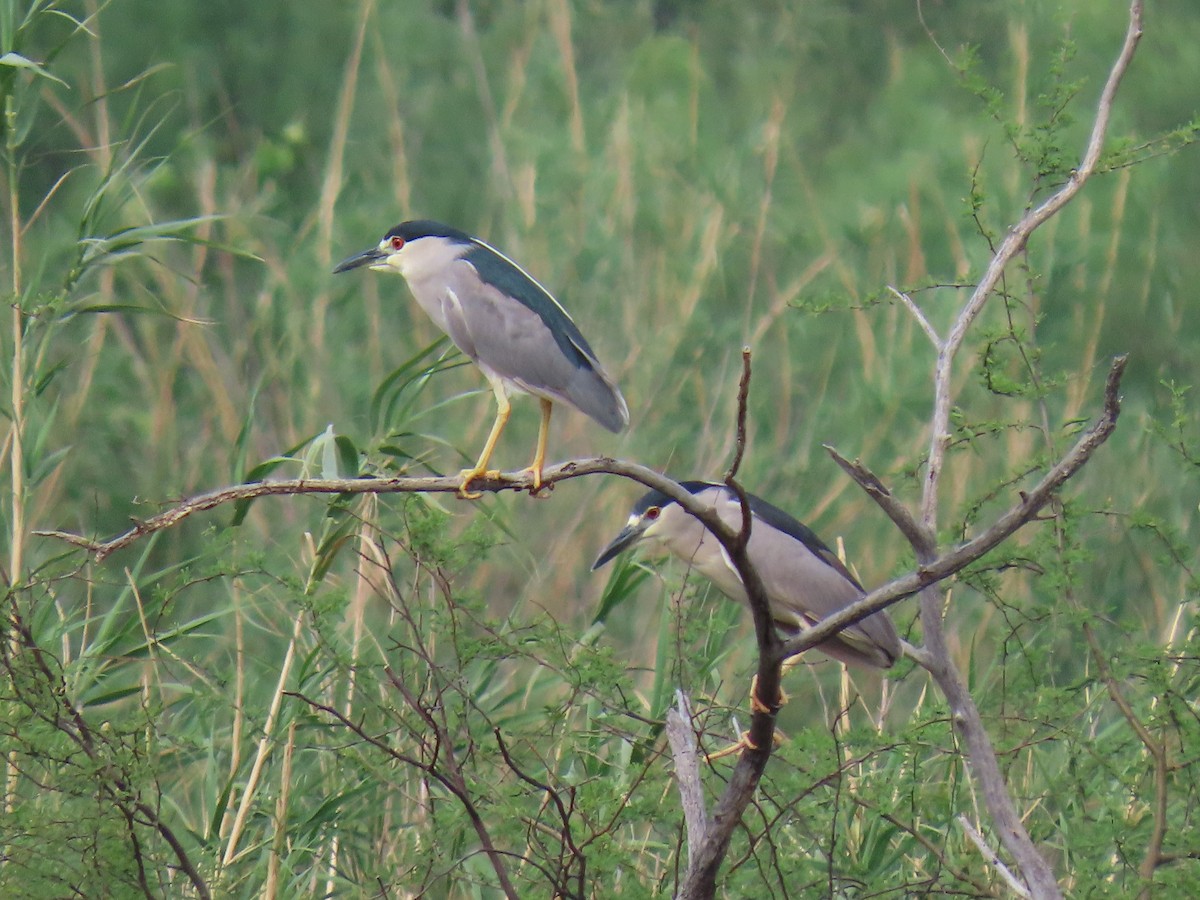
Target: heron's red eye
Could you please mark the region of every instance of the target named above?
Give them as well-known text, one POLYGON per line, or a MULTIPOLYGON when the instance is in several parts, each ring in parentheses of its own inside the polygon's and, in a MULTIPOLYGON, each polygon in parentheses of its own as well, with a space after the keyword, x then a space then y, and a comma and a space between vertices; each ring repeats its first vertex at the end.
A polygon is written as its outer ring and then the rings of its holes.
POLYGON ((398 235, 395 235, 391 237, 390 241, 393 251, 399 251, 404 246, 405 242, 404 238, 398 235))
POLYGON ((647 509, 644 514, 644 518, 651 521, 656 520, 659 516, 661 512, 661 507, 653 506, 647 509))

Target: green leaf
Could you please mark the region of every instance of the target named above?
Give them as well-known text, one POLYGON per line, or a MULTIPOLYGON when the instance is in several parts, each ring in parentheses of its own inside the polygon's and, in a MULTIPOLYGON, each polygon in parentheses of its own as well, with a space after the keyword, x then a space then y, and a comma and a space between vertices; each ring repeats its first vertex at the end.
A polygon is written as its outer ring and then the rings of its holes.
POLYGON ((68 83, 53 75, 39 64, 20 54, 11 51, 0 56, 0 64, 11 68, 28 70, 39 76, 43 77, 69 88, 68 83))

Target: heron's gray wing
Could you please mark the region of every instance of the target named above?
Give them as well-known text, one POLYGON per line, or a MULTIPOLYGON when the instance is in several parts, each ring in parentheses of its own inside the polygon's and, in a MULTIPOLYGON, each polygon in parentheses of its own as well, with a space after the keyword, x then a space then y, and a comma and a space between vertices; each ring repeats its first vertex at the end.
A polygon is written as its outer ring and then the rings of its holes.
POLYGON ((590 346, 569 315, 553 296, 535 279, 502 253, 475 238, 475 247, 461 257, 474 267, 482 281, 495 287, 506 296, 515 298, 535 313, 547 326, 563 354, 580 365, 589 362, 599 367, 598 361, 590 346))
POLYGON ((461 299, 453 287, 447 286, 442 293, 440 300, 441 319, 436 321, 441 324, 455 345, 465 354, 472 359, 478 359, 478 352, 472 335, 468 326, 461 299))
MULTIPOLYGON (((751 558, 758 568, 771 603, 773 616, 780 625, 797 631, 847 607, 865 595, 854 580, 847 577, 840 563, 835 567, 836 557, 817 552, 788 534, 769 528, 760 527, 752 531, 750 544, 751 558)), ((844 630, 833 640, 822 645, 820 649, 840 659, 881 667, 889 667, 899 658, 901 651, 898 636, 888 614, 882 612, 873 614, 844 630)))
MULTIPOLYGON (((795 632, 845 608, 864 596, 861 586, 836 556, 807 526, 760 498, 750 495, 751 507, 756 519, 750 538, 750 556, 759 573, 771 605, 772 616, 780 627, 795 632)), ((843 661, 879 667, 890 667, 902 653, 898 635, 887 613, 881 612, 867 617, 820 646, 822 651, 843 661)), ((721 517, 728 519, 741 515, 736 497, 727 491, 728 499, 721 517)))
POLYGON ((608 429, 618 433, 628 422, 627 406, 617 387, 599 365, 586 342, 551 297, 548 302, 559 311, 561 318, 542 314, 524 299, 512 296, 502 287, 481 279, 475 266, 465 257, 451 266, 449 288, 458 298, 458 314, 478 362, 533 394, 573 405, 608 429))

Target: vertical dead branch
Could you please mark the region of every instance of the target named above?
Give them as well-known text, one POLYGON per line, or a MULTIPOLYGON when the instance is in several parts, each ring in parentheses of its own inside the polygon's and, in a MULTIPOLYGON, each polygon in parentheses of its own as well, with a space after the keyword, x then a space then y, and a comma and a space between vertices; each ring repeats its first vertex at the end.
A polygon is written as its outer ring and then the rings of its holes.
POLYGON ((704 842, 708 826, 708 821, 699 769, 699 751, 692 723, 692 715, 687 696, 681 691, 676 691, 677 705, 667 711, 665 729, 674 762, 676 782, 681 798, 687 836, 688 868, 694 865, 698 849, 704 842))

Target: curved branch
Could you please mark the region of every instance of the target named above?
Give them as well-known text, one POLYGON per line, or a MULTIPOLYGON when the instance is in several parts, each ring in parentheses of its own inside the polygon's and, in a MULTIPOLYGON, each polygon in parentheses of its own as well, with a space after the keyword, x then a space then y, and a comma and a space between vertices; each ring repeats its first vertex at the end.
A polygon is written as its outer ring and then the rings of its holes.
MULTIPOLYGON (((39 530, 32 532, 37 536, 52 537, 82 548, 95 555, 97 561, 130 546, 142 538, 175 526, 194 515, 227 504, 270 496, 317 494, 458 493, 462 481, 456 476, 399 476, 383 478, 295 479, 247 483, 220 488, 188 498, 147 519, 134 519, 134 526, 118 536, 105 540, 98 540, 81 535, 57 530, 39 530)), ((601 473, 622 475, 649 487, 660 490, 686 506, 691 495, 675 482, 644 466, 603 457, 569 461, 545 469, 542 479, 543 488, 579 476, 601 473)), ((524 471, 516 471, 491 478, 481 477, 472 481, 472 488, 485 492, 532 490, 532 477, 524 471)))

